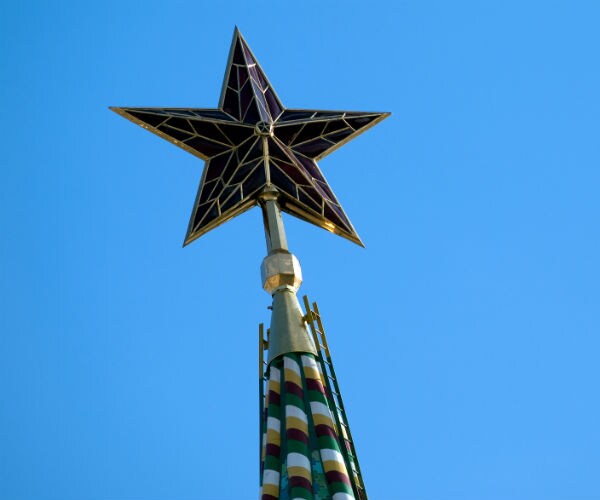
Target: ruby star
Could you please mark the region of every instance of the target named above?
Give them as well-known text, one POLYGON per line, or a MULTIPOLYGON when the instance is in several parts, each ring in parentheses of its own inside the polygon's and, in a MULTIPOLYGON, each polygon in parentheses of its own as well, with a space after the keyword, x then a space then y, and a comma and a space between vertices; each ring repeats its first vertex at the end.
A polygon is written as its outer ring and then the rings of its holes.
POLYGON ((278 201, 282 210, 362 245, 361 241, 321 172, 316 162, 361 133, 387 117, 389 113, 371 112, 324 111, 299 109, 285 109, 240 32, 235 28, 218 109, 178 108, 147 108, 111 107, 113 111, 206 161, 184 244, 186 245, 215 227, 258 204, 260 194, 267 188, 275 188, 279 193, 278 201))

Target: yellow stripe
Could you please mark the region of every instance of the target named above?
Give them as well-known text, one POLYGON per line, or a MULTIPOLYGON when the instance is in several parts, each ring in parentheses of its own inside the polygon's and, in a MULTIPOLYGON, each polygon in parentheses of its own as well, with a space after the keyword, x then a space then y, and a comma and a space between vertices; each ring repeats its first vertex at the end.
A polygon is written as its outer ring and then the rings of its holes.
POLYGON ((272 429, 267 429, 267 433, 266 442, 268 444, 273 444, 280 445, 281 440, 280 435, 280 433, 272 429))
POLYGON ((284 376, 286 381, 292 382, 296 384, 301 388, 302 386, 301 378, 299 374, 298 373, 291 369, 285 369, 285 374, 284 376))
POLYGON ((278 394, 280 394, 280 382, 278 381, 270 380, 268 386, 268 391, 273 391, 277 393, 278 394))
POLYGON ((331 428, 335 429, 332 419, 328 416, 316 413, 313 414, 313 420, 314 418, 315 425, 326 425, 331 428))
POLYGON ((304 367, 305 378, 309 378, 314 379, 319 381, 322 382, 321 379, 319 371, 314 367, 304 367))
POLYGON ((347 475, 347 471, 344 463, 343 462, 333 461, 329 460, 331 461, 324 461, 323 464, 324 470, 327 472, 336 471, 344 474, 347 475))
POLYGON ((300 419, 295 417, 287 416, 286 417, 286 424, 287 428, 291 428, 300 430, 304 432, 304 433, 308 435, 308 427, 306 423, 300 419))
POLYGON ((312 483, 312 479, 311 472, 303 467, 299 466, 288 466, 287 468, 289 477, 296 476, 302 477, 306 479, 312 483))
POLYGON ((263 484, 262 490, 263 494, 265 494, 273 496, 277 498, 279 497, 279 485, 271 484, 263 484))

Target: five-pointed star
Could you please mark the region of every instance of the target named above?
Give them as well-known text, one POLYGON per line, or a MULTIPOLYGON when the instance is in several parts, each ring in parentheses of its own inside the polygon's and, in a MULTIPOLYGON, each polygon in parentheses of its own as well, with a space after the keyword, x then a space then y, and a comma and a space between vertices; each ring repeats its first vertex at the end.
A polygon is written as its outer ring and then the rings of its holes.
POLYGON ((390 113, 301 110, 284 108, 274 90, 237 27, 234 34, 218 109, 178 108, 146 108, 112 107, 113 111, 206 161, 184 244, 186 245, 210 230, 257 204, 261 193, 268 187, 275 187, 279 192, 278 200, 282 210, 362 245, 361 241, 317 165, 317 161, 364 131, 387 117, 390 113))

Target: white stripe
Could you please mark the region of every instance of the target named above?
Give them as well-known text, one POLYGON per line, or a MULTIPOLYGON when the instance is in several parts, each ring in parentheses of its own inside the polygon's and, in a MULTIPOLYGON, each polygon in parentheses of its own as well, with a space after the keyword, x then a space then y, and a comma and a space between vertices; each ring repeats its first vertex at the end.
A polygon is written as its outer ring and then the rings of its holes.
POLYGON ((295 417, 301 420, 305 423, 307 423, 307 418, 306 413, 297 407, 292 405, 286 405, 285 409, 286 415, 286 417, 295 417))
POLYGON ((320 451, 322 460, 323 462, 328 461, 335 461, 343 464, 344 462, 343 458, 341 454, 341 453, 336 450, 330 449, 321 449, 320 451))
POLYGON ((355 498, 354 496, 346 493, 344 493, 338 492, 340 493, 336 493, 332 496, 332 500, 354 500, 355 498))
POLYGON ((280 371, 279 369, 275 367, 271 367, 270 370, 269 380, 272 380, 278 382, 280 381, 280 371))
POLYGON ((273 470, 265 469, 263 475, 263 484, 270 484, 279 485, 279 481, 280 473, 277 471, 273 470))
POLYGON ((310 356, 302 355, 301 358, 302 362, 305 367, 310 367, 317 368, 317 366, 316 362, 314 358, 310 356))
POLYGON ((280 432, 281 424, 280 420, 278 418, 272 417, 268 417, 267 420, 267 429, 276 430, 274 431, 280 432))
POLYGON ((288 467, 293 466, 298 466, 310 471, 311 469, 310 462, 307 457, 299 453, 289 453, 287 456, 287 463, 288 467))
POLYGON ((329 407, 325 404, 320 402, 311 402, 310 404, 311 410, 313 414, 318 414, 326 416, 330 418, 332 417, 331 414, 329 407))
POLYGON ((300 374, 300 370, 299 366, 296 361, 286 356, 284 358, 284 368, 286 369, 290 369, 297 373, 299 376, 300 374))
POLYGON ((262 446, 263 452, 266 446, 266 437, 267 435, 266 430, 262 435, 261 440, 262 446))

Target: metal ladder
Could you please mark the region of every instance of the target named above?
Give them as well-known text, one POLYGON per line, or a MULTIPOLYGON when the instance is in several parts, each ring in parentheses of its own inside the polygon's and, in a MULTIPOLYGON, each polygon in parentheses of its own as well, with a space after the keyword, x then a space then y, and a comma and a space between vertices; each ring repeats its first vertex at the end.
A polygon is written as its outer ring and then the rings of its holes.
POLYGON ((265 404, 265 395, 267 380, 266 374, 267 366, 265 359, 265 354, 268 350, 268 337, 270 332, 267 328, 266 332, 262 322, 259 326, 259 342, 258 346, 259 362, 259 441, 259 483, 262 487, 262 470, 263 436, 265 430, 265 420, 264 416, 265 404))
POLYGON ((341 451, 350 475, 353 490, 357 500, 366 500, 367 497, 354 443, 348 422, 346 413, 330 353, 323 325, 317 303, 313 302, 311 307, 307 296, 303 296, 303 300, 306 311, 305 319, 310 328, 317 352, 317 358, 322 370, 327 398, 338 430, 338 434, 341 442, 341 451))

